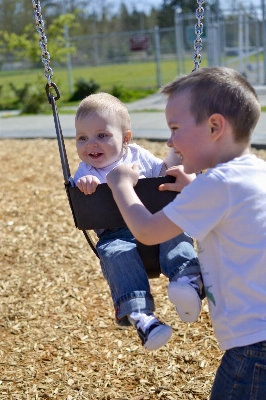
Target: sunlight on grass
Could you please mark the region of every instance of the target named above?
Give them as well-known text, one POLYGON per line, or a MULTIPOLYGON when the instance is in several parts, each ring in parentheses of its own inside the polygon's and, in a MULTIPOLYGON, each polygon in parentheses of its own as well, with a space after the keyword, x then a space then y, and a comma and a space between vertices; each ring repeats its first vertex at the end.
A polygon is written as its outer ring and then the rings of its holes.
MULTIPOLYGON (((156 62, 145 62, 126 64, 108 65, 92 67, 87 67, 73 68, 72 73, 73 83, 80 78, 87 80, 92 79, 100 85, 100 91, 110 92, 115 85, 120 85, 127 89, 135 89, 144 90, 144 93, 140 96, 145 97, 145 89, 153 89, 154 93, 158 89, 159 83, 164 84, 174 79, 177 74, 177 60, 162 61, 160 65, 160 73, 161 83, 158 77, 156 62)), ((40 69, 4 72, 0 72, 0 88, 2 85, 1 100, 7 102, 11 99, 15 97, 9 85, 11 81, 16 88, 21 88, 27 83, 43 83, 44 88, 47 82, 44 76, 42 67, 38 68, 40 69)), ((58 67, 54 66, 53 71, 54 75, 53 80, 58 87, 61 95, 61 102, 66 103, 70 95, 69 91, 68 76, 68 72, 66 68, 58 67)), ((192 57, 184 61, 186 74, 192 71, 193 65, 192 57)), ((201 66, 206 66, 204 61, 201 66)))

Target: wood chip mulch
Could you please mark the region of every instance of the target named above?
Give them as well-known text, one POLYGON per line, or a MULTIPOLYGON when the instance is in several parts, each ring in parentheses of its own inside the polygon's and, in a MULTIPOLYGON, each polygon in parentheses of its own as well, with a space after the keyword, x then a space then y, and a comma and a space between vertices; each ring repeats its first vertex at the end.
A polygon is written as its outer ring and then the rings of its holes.
MULTIPOLYGON (((1 182, 0 203, 1 207, 0 236, 0 399, 11 400, 55 399, 76 400, 90 399, 97 400, 165 400, 190 399, 207 400, 217 367, 222 355, 213 332, 205 300, 198 323, 188 324, 181 322, 167 296, 167 280, 164 276, 150 281, 156 304, 156 313, 160 319, 173 327, 174 333, 168 344, 156 352, 144 351, 134 328, 119 329, 114 322, 114 314, 108 287, 101 273, 99 262, 89 247, 82 233, 75 228, 63 185, 62 172, 56 140, 0 140, 1 182)), ((166 144, 142 140, 137 142, 162 158, 166 152, 166 144)), ((76 152, 74 139, 67 139, 66 144, 70 165, 73 173, 79 161, 76 152)), ((265 152, 259 151, 260 157, 265 159, 265 152)))

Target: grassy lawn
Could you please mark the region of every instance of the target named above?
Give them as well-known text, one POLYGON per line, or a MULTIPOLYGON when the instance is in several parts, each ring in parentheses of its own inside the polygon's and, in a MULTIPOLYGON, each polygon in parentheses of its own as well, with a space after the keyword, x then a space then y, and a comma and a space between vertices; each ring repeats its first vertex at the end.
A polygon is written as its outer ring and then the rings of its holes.
MULTIPOLYGON (((82 78, 88 81, 92 79, 100 85, 100 91, 110 92, 114 86, 121 86, 125 89, 130 90, 135 90, 139 91, 139 98, 143 97, 152 92, 156 92, 158 88, 157 67, 155 62, 136 63, 111 65, 92 67, 73 68, 72 73, 73 84, 78 78, 82 78)), ((14 94, 9 85, 10 81, 18 89, 22 88, 27 83, 38 83, 45 86, 47 81, 43 73, 43 69, 41 66, 40 69, 15 71, 6 71, 0 72, 1 101, 9 102, 14 98, 14 94)), ((68 72, 66 68, 52 67, 54 75, 53 81, 58 86, 61 96, 61 103, 68 104, 69 93, 68 76, 68 72)), ((161 84, 164 84, 172 80, 177 74, 177 61, 161 61, 161 84)), ((193 64, 192 57, 185 61, 185 67, 186 73, 192 72, 193 64)))

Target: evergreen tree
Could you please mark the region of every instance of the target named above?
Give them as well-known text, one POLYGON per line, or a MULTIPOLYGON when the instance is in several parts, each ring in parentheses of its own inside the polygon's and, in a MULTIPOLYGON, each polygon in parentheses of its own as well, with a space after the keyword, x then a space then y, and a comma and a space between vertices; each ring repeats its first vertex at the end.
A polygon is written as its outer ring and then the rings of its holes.
MULTIPOLYGON (((158 14, 158 23, 159 27, 169 27, 174 26, 174 19, 175 9, 177 6, 181 7, 182 11, 182 13, 195 13, 195 12, 199 5, 198 6, 197 0, 163 0, 163 4, 162 4, 158 14)), ((203 6, 206 7, 207 3, 212 9, 215 2, 215 0, 207 2, 205 2, 203 6)))

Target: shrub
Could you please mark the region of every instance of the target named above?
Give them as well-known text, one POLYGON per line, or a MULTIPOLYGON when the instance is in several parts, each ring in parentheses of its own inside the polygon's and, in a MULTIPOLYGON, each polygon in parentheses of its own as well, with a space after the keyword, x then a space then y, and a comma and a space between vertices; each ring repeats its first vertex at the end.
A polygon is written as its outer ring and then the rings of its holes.
POLYGON ((24 99, 25 95, 27 92, 30 84, 25 82, 24 87, 17 89, 14 84, 10 82, 9 85, 11 89, 14 93, 15 95, 15 99, 14 103, 15 107, 20 109, 21 104, 23 104, 24 99))
POLYGON ((157 90, 153 89, 126 89, 121 85, 113 85, 111 92, 112 95, 118 98, 123 102, 130 102, 138 100, 143 98, 153 93, 157 90))
POLYGON ((43 85, 37 84, 36 85, 32 84, 28 87, 28 89, 24 96, 23 101, 21 108, 21 112, 25 114, 36 114, 45 113, 50 106, 49 105, 45 91, 43 85))
POLYGON ((116 97, 122 101, 123 101, 123 100, 125 96, 125 90, 123 86, 121 85, 113 85, 112 89, 110 94, 111 94, 116 97))
POLYGON ((88 80, 90 81, 86 81, 82 78, 79 78, 75 83, 74 85, 75 89, 74 93, 70 96, 69 101, 75 101, 84 99, 85 97, 95 93, 99 90, 100 86, 98 83, 97 83, 92 79, 88 80))
POLYGON ((13 83, 9 83, 10 88, 12 89, 16 97, 15 104, 16 107, 21 110, 22 113, 29 114, 34 114, 43 113, 47 110, 49 105, 43 83, 38 83, 34 84, 30 83, 25 83, 24 87, 19 89, 16 88, 13 83))

